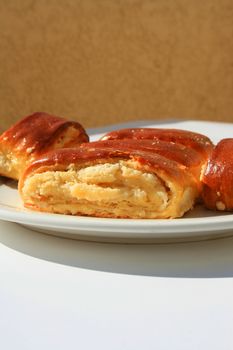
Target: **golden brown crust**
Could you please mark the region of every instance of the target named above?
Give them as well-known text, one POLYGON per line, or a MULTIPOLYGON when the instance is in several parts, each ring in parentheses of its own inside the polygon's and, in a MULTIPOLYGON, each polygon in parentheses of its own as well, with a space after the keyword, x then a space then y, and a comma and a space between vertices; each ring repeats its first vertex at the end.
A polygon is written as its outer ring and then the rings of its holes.
POLYGON ((87 148, 94 147, 101 147, 109 148, 114 147, 114 149, 126 147, 132 150, 138 150, 152 152, 185 166, 196 178, 199 183, 200 178, 200 174, 203 166, 206 162, 206 156, 187 146, 177 143, 159 140, 159 139, 154 140, 142 139, 144 140, 126 139, 117 139, 115 140, 110 140, 93 142, 87 145, 82 146, 87 148))
POLYGON ((177 144, 181 144, 191 148, 205 156, 209 155, 213 147, 213 143, 211 141, 207 136, 197 133, 189 131, 177 129, 150 128, 129 128, 110 132, 103 136, 100 140, 116 140, 123 139, 146 140, 160 140, 170 142, 177 144))
POLYGON ((3 133, 0 137, 0 174, 6 176, 18 179, 20 174, 24 169, 28 163, 41 156, 45 153, 57 148, 70 147, 75 147, 84 142, 88 142, 89 139, 83 127, 78 122, 65 120, 66 119, 40 112, 38 112, 24 118, 3 133))
POLYGON ((88 137, 83 127, 77 122, 73 121, 69 121, 63 118, 51 115, 42 112, 38 112, 24 118, 11 127, 3 133, 0 137, 0 143, 7 143, 13 148, 20 152, 23 152, 30 148, 32 153, 39 154, 43 153, 48 150, 60 135, 66 130, 71 127, 77 130, 77 138, 76 142, 80 143, 88 141, 88 137))
POLYGON ((204 174, 202 179, 203 185, 203 200, 206 206, 210 209, 218 210, 222 210, 233 211, 233 139, 231 138, 221 140, 214 149, 212 155, 209 160, 204 174))
POLYGON ((137 149, 133 149, 127 146, 127 143, 122 142, 117 148, 114 144, 115 143, 109 142, 109 147, 100 142, 91 142, 87 144, 83 144, 80 148, 76 149, 72 148, 62 149, 48 153, 43 157, 35 161, 28 167, 23 175, 23 178, 27 177, 30 173, 40 171, 40 169, 48 168, 50 167, 54 169, 65 169, 71 165, 82 165, 86 164, 110 161, 115 158, 122 159, 133 159, 138 161, 143 166, 147 166, 151 170, 155 170, 159 169, 173 177, 183 181, 183 175, 187 173, 187 168, 183 165, 177 162, 145 149, 139 145, 137 149))

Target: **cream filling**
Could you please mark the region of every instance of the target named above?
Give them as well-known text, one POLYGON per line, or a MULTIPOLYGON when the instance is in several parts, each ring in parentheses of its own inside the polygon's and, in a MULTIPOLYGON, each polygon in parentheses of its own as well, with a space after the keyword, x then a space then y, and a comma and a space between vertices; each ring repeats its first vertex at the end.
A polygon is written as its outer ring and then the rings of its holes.
POLYGON ((72 144, 78 144, 80 143, 78 139, 80 134, 80 131, 75 128, 71 126, 63 132, 60 136, 51 146, 52 149, 55 149, 64 148, 72 144))
POLYGON ((6 172, 10 172, 12 169, 13 168, 12 161, 5 156, 6 155, 0 154, 0 168, 5 170, 3 171, 6 172))
POLYGON ((87 215, 125 217, 133 217, 137 218, 162 216, 162 213, 167 207, 169 203, 169 191, 158 177, 151 173, 146 173, 136 169, 136 164, 132 161, 120 161, 115 163, 98 164, 79 169, 70 169, 66 171, 48 171, 32 175, 25 180, 22 190, 22 196, 27 206, 33 206, 40 210, 44 210, 61 213, 82 214, 87 215))
POLYGON ((12 153, 1 154, 0 152, 0 175, 1 175, 14 178, 14 179, 18 179, 19 178, 19 174, 23 166, 23 161, 20 157, 16 158, 12 153))

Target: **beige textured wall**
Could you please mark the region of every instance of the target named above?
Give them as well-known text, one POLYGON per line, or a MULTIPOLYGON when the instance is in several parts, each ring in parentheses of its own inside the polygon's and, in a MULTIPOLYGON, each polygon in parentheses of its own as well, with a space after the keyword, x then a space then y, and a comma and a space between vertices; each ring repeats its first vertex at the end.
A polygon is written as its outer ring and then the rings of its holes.
POLYGON ((203 119, 233 121, 233 0, 64 0, 0 0, 0 128, 6 128, 14 121, 34 111, 45 111, 79 120, 86 126, 95 126, 129 120, 170 118, 203 119))

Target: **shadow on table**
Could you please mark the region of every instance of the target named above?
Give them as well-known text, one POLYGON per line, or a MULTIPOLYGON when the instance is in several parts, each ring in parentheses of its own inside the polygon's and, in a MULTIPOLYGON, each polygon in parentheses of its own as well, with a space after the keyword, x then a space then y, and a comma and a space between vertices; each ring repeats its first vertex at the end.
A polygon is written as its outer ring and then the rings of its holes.
POLYGON ((119 244, 97 243, 72 240, 51 236, 29 230, 19 225, 5 222, 1 222, 0 242, 10 248, 33 257, 69 266, 106 272, 136 275, 167 277, 200 278, 233 277, 233 237, 199 242, 168 244, 149 244, 145 245, 131 244, 119 244))

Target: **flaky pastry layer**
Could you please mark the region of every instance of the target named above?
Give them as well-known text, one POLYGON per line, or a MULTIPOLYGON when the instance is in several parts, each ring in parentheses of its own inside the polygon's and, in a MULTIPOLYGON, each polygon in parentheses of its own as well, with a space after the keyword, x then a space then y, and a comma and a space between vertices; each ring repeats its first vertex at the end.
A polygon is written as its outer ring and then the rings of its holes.
POLYGON ((177 182, 175 182, 163 173, 158 172, 157 174, 144 169, 136 160, 111 160, 111 162, 100 163, 76 167, 71 166, 64 170, 59 170, 54 171, 48 168, 42 171, 31 173, 26 177, 21 185, 20 190, 25 206, 36 210, 66 214, 106 217, 137 218, 170 218, 181 217, 187 211, 192 208, 197 195, 196 187, 192 181, 184 186, 177 182))

